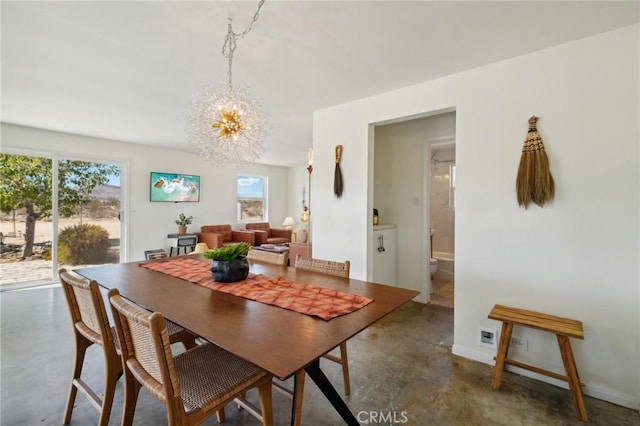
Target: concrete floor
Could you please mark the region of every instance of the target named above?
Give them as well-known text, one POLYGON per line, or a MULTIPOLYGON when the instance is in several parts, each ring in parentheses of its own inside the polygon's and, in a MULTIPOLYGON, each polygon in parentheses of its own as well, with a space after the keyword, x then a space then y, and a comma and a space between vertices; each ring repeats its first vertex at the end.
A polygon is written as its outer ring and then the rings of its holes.
MULTIPOLYGON (((352 394, 345 400, 362 424, 453 425, 578 425, 569 391, 511 373, 505 373, 501 391, 490 390, 492 367, 452 355, 453 329, 453 309, 410 302, 349 341, 352 394)), ((73 360, 73 342, 68 312, 61 289, 57 287, 1 293, 1 376, 0 425, 61 425, 73 360)), ((585 401, 591 425, 640 425, 639 412, 587 397, 585 401)), ((304 401, 303 424, 317 426, 342 424, 341 420, 311 381, 307 381, 304 401)), ((166 425, 166 415, 163 405, 143 390, 138 403, 135 425, 166 425)), ((85 380, 100 389, 102 383, 103 365, 100 351, 91 349, 85 364, 85 380)), ((78 394, 71 425, 89 425, 97 423, 98 415, 83 395, 78 394)), ((278 393, 273 392, 275 423, 282 426, 289 423, 291 401, 278 393)), ((225 425, 255 425, 260 423, 245 412, 229 405, 225 425)), ((123 382, 118 382, 110 425, 120 424, 123 396, 123 382)), ((323 368, 338 390, 343 391, 340 368, 334 363, 323 363, 323 368)), ((216 425, 215 415, 204 424, 216 425)))

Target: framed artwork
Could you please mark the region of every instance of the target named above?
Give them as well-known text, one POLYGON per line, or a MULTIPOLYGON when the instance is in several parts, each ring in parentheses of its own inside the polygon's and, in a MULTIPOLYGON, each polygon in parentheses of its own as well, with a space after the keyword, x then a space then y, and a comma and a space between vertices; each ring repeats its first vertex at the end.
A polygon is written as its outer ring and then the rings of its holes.
POLYGON ((151 172, 150 177, 150 201, 155 202, 199 202, 200 198, 200 176, 194 175, 181 174, 157 172, 151 172))
POLYGON ((147 260, 152 260, 166 258, 168 257, 166 251, 163 249, 155 249, 153 250, 147 250, 144 252, 146 261, 147 260))

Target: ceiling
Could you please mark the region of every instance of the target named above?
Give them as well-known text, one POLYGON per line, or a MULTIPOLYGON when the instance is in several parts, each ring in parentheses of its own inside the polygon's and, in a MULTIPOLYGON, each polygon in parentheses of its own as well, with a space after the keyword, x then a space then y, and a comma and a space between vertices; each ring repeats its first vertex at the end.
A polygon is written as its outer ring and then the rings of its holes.
MULTIPOLYGON (((254 96, 261 99, 270 115, 269 131, 260 163, 287 166, 305 164, 307 148, 312 145, 312 118, 314 110, 397 89, 639 22, 639 3, 635 1, 522 2, 343 1, 266 1, 251 32, 238 42, 233 61, 233 80, 235 87, 249 87, 254 96)), ((2 71, 2 121, 12 123, 121 141, 193 151, 185 140, 186 115, 191 103, 209 85, 219 85, 227 79, 227 63, 221 52, 229 16, 233 19, 235 33, 243 31, 252 20, 258 1, 159 2, 155 1, 10 2, 1 1, 2 71)))

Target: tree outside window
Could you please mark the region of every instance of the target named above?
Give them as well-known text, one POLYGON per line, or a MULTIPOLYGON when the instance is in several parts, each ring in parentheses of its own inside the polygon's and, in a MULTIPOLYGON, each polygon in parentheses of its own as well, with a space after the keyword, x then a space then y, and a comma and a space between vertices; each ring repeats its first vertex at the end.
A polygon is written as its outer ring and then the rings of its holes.
MULTIPOLYGON (((25 221, 23 257, 32 256, 35 239, 36 221, 51 217, 52 213, 52 158, 4 154, 0 155, 0 211, 5 212, 12 212, 15 221, 15 213, 17 209, 24 215, 25 221)), ((96 188, 106 184, 112 179, 119 176, 119 166, 111 164, 61 159, 58 163, 58 215, 62 217, 78 217, 81 225, 83 217, 95 209, 96 196, 93 192, 96 188)), ((117 204, 112 210, 116 215, 119 210, 119 199, 113 201, 117 204)), ((102 210, 108 210, 112 207, 105 203, 102 210)))
POLYGON ((240 222, 268 222, 267 207, 266 187, 267 182, 266 178, 262 176, 241 174, 237 174, 237 220, 240 222))

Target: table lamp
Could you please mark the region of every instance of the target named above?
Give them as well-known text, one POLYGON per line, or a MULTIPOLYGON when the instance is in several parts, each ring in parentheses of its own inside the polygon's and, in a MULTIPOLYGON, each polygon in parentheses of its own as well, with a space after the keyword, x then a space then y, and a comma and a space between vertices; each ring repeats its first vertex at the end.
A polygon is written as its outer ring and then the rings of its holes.
POLYGON ((297 240, 297 236, 296 232, 292 231, 296 223, 294 219, 291 217, 286 217, 283 223, 283 226, 285 226, 287 230, 291 231, 291 242, 296 242, 297 240))
POLYGON ((195 248, 191 253, 192 254, 204 253, 204 252, 208 251, 208 247, 206 243, 198 243, 195 248))
POLYGON ((292 230, 295 225, 295 220, 291 217, 286 217, 282 225, 286 227, 286 229, 291 230, 292 230))

